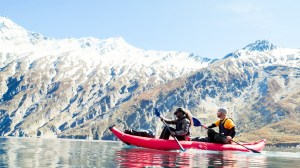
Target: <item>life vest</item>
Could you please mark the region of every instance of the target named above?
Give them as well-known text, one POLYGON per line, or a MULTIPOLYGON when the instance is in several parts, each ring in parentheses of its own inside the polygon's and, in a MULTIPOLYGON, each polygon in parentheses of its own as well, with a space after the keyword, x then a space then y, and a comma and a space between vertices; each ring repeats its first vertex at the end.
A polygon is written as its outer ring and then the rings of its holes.
POLYGON ((227 118, 223 121, 220 121, 219 128, 219 133, 225 136, 229 136, 231 132, 231 130, 226 128, 224 127, 226 126, 224 126, 227 120, 229 119, 233 121, 231 118, 227 118))

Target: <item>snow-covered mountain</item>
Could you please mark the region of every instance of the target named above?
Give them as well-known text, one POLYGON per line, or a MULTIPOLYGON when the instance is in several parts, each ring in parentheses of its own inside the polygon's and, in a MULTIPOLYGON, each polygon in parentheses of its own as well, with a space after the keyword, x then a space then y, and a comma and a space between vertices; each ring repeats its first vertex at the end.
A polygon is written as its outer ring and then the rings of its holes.
MULTIPOLYGON (((122 107, 122 110, 115 112, 111 118, 115 121, 124 120, 122 113, 124 111, 133 111, 130 116, 125 117, 125 121, 118 124, 124 127, 152 129, 159 133, 161 124, 153 116, 152 109, 157 106, 163 115, 167 115, 173 117, 172 113, 169 113, 170 109, 174 109, 179 106, 189 109, 193 115, 201 119, 204 124, 210 124, 216 120, 216 112, 219 107, 226 107, 229 111, 229 115, 236 123, 239 138, 248 141, 254 141, 265 138, 269 143, 288 142, 300 142, 299 130, 292 133, 290 129, 296 128, 300 123, 300 49, 292 49, 280 47, 263 52, 259 51, 249 51, 245 48, 238 50, 232 53, 239 53, 239 57, 230 56, 213 63, 206 67, 188 75, 171 81, 134 98, 139 102, 131 102, 131 106, 122 107), (282 128, 277 126, 282 124, 282 128), (250 131, 250 135, 246 133, 250 131), (257 133, 255 131, 259 129, 257 133)), ((195 128, 192 135, 197 136, 201 135, 206 136, 205 132, 195 128)), ((102 139, 109 139, 113 138, 106 129, 102 139)), ((94 124, 84 126, 81 130, 85 130, 92 125, 99 129, 99 125, 94 124)))
MULTIPOLYGON (((129 44, 121 37, 104 39, 90 38, 73 39, 75 38, 62 39, 48 38, 38 33, 30 32, 14 23, 8 18, 0 17, 0 134, 5 136, 9 135, 14 136, 68 137, 73 138, 115 139, 107 129, 109 125, 116 124, 121 128, 128 127, 135 129, 152 129, 158 133, 161 124, 153 114, 153 108, 157 106, 163 115, 173 114, 168 112, 179 106, 187 108, 197 117, 201 118, 205 122, 211 122, 216 119, 215 112, 220 105, 228 107, 230 115, 234 118, 239 126, 238 134, 264 127, 269 124, 291 118, 299 118, 300 108, 300 87, 300 50, 278 47, 265 40, 259 40, 227 55, 222 60, 213 60, 195 55, 191 53, 175 51, 150 51, 137 48, 129 44)), ((198 129, 193 131, 199 133, 198 129)))
MULTIPOLYGON (((0 73, 1 73, 0 84, 1 88, 0 95, 1 120, 6 122, 0 128, 1 135, 32 135, 31 131, 35 132, 45 126, 51 121, 56 119, 60 121, 55 124, 59 132, 63 131, 69 127, 72 128, 81 123, 105 113, 110 113, 121 104, 131 99, 132 97, 161 84, 165 83, 171 80, 207 66, 211 63, 211 59, 196 56, 190 53, 173 51, 147 51, 134 47, 127 43, 121 38, 98 39, 94 38, 71 39, 60 39, 46 38, 37 33, 28 32, 7 18, 0 18, 0 19, 0 73), (37 124, 32 124, 33 119, 37 124)), ((52 132, 50 136, 56 136, 58 132, 52 132)))
POLYGON ((233 58, 238 58, 242 61, 251 62, 253 66, 263 66, 277 64, 285 65, 286 66, 299 67, 299 49, 294 49, 288 48, 278 47, 265 40, 259 40, 254 43, 250 44, 243 48, 235 51, 227 55, 222 59, 233 58))
POLYGON ((243 48, 243 50, 254 51, 262 52, 267 51, 268 51, 278 48, 278 47, 272 44, 266 40, 259 40, 255 41, 256 42, 250 44, 243 48))

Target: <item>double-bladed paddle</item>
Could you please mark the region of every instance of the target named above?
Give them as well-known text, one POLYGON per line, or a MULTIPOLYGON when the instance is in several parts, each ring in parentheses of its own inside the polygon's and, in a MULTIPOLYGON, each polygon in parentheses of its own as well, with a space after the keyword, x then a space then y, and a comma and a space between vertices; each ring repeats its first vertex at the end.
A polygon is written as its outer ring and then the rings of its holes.
MULTIPOLYGON (((196 126, 200 126, 207 129, 210 129, 205 126, 201 124, 201 123, 197 118, 193 117, 193 120, 194 126, 198 127, 196 126)), ((260 153, 260 152, 253 149, 251 149, 245 146, 244 145, 237 142, 231 139, 231 141, 232 141, 241 146, 242 146, 250 151, 251 151, 255 153, 260 153)), ((225 136, 223 135, 216 132, 218 134, 222 136, 225 136)))
MULTIPOLYGON (((179 145, 181 150, 184 151, 185 151, 185 150, 179 142, 177 138, 175 136, 171 135, 176 141, 178 145, 179 145)), ((155 108, 155 115, 160 118, 162 118, 160 115, 160 114, 157 108, 155 108)), ((171 131, 169 127, 164 120, 162 120, 165 125, 170 132, 171 134, 171 131)))

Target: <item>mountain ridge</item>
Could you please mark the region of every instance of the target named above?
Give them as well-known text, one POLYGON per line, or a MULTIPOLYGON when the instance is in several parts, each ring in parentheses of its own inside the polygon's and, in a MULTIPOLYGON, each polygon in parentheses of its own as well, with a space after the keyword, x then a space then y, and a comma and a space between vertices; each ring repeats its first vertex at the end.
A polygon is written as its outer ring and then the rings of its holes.
MULTIPOLYGON (((130 45, 122 37, 103 39, 99 39, 90 37, 77 39, 71 38, 58 40, 44 37, 35 43, 16 43, 16 38, 9 41, 0 39, 0 122, 0 135, 7 136, 52 137, 67 138, 96 139, 110 140, 116 138, 108 131, 108 126, 115 123, 121 128, 150 129, 159 134, 162 124, 152 112, 156 106, 164 116, 173 117, 172 113, 167 113, 180 106, 189 109, 193 115, 208 123, 216 120, 215 111, 220 106, 227 107, 230 115, 236 122, 238 126, 238 135, 244 135, 257 129, 266 127, 270 124, 290 119, 300 113, 298 92, 300 84, 300 50, 278 47, 265 40, 255 43, 260 51, 255 51, 253 45, 239 49, 219 60, 214 60, 185 52, 175 51, 165 51, 143 50, 130 45), (265 45, 265 49, 260 47, 265 45)), ((199 130, 195 129, 193 136, 202 134, 199 130)))
POLYGON ((243 48, 242 48, 243 50, 256 51, 260 52, 273 50, 274 49, 278 48, 278 47, 266 40, 259 40, 255 41, 256 42, 250 44, 243 48))

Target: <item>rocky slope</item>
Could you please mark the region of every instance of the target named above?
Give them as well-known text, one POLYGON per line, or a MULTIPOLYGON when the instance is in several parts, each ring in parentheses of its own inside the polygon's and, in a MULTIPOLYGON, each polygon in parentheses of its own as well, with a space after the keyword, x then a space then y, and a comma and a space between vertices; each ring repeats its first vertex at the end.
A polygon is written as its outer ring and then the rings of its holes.
MULTIPOLYGON (((228 108, 230 117, 232 117, 238 126, 238 134, 244 141, 265 138, 272 142, 278 142, 264 134, 251 138, 254 131, 268 128, 277 123, 290 122, 293 129, 299 123, 300 103, 300 50, 278 47, 265 40, 259 40, 227 55, 222 60, 213 60, 195 55, 191 53, 172 51, 147 51, 133 47, 120 38, 100 39, 93 38, 71 39, 57 39, 47 38, 38 33, 29 32, 8 19, 1 17, 0 23, 0 134, 6 136, 31 136, 94 139, 116 139, 108 130, 108 126, 115 124, 121 129, 127 128, 140 129, 150 129, 159 134, 162 124, 152 112, 156 106, 164 116, 174 117, 171 111, 180 106, 188 109, 206 125, 216 120, 216 111, 218 107, 223 106, 228 108)), ((205 135, 205 131, 198 128, 193 128, 193 136, 205 135)), ((289 130, 283 128, 280 135, 290 135, 289 130)), ((300 141, 298 136, 293 141, 300 141)))
POLYGON ((64 39, 60 40, 45 38, 39 35, 27 31, 6 18, 0 18, 0 40, 0 58, 1 72, 0 84, 1 88, 0 93, 1 124, 0 129, 1 135, 25 136, 51 136, 56 137, 67 130, 72 129, 92 119, 113 113, 122 104, 128 101, 133 97, 159 85, 186 74, 209 65, 212 60, 193 55, 189 53, 172 51, 147 51, 136 48, 128 44, 121 38, 113 38, 101 40, 93 38, 73 39, 64 39))

